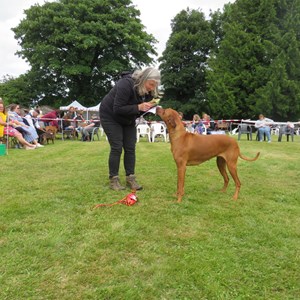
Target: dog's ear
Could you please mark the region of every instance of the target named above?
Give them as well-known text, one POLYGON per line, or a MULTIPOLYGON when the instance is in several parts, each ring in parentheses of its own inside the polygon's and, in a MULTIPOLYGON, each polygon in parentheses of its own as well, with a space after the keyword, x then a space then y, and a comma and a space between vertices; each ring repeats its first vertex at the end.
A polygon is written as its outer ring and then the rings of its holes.
POLYGON ((167 119, 169 120, 167 120, 170 125, 171 125, 171 127, 175 128, 176 127, 176 123, 174 118, 172 115, 167 119))

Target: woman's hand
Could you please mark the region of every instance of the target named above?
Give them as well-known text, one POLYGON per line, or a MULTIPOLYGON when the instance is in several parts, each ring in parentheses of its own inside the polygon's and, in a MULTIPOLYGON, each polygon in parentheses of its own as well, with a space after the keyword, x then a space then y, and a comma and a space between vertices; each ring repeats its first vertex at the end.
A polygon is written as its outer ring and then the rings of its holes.
POLYGON ((143 111, 144 112, 148 110, 152 107, 154 106, 154 104, 150 102, 144 102, 138 105, 138 107, 139 111, 143 111))

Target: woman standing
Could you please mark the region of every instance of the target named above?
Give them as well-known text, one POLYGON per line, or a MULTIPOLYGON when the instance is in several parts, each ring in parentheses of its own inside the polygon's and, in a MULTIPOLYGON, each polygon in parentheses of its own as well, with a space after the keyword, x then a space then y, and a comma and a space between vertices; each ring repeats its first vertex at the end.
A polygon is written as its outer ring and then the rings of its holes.
POLYGON ((126 183, 131 189, 138 190, 143 188, 136 182, 135 173, 135 165, 136 157, 135 153, 136 145, 136 132, 135 121, 139 114, 148 110, 155 104, 149 103, 158 93, 158 86, 160 82, 160 74, 158 70, 154 68, 147 68, 144 70, 135 72, 131 75, 127 75, 120 79, 116 84, 104 98, 101 103, 100 108, 100 118, 102 126, 107 136, 110 146, 110 153, 108 162, 109 168, 109 172, 110 188, 116 191, 126 189, 120 184, 119 175, 119 170, 121 154, 124 148, 124 165, 126 176, 126 183))

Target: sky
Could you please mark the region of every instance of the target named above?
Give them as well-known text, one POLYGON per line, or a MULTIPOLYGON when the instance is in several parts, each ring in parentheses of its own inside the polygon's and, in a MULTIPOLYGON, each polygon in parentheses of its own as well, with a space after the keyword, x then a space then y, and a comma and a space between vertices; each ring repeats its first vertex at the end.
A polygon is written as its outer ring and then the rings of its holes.
MULTIPOLYGON (((224 4, 235 1, 233 0, 132 0, 132 2, 141 13, 140 19, 145 27, 146 32, 152 34, 158 41, 156 48, 159 56, 165 48, 166 43, 171 33, 171 20, 182 10, 189 9, 199 9, 208 17, 210 10, 215 11, 218 9, 223 9, 224 4)), ((35 4, 43 5, 46 2, 43 0, 0 0, 0 79, 7 75, 16 77, 26 72, 29 68, 28 64, 22 59, 14 54, 20 49, 11 28, 16 27, 25 16, 22 12, 35 4)))

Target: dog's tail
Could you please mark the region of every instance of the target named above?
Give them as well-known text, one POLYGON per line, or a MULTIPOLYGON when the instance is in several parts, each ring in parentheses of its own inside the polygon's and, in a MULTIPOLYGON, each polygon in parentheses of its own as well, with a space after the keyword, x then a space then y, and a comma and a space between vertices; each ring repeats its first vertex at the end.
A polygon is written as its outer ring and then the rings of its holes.
POLYGON ((239 157, 244 160, 249 161, 253 161, 257 160, 260 154, 260 152, 258 152, 254 158, 249 158, 244 156, 240 153, 239 152, 239 157))

